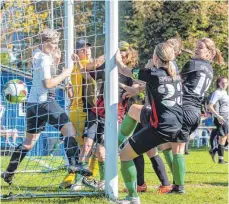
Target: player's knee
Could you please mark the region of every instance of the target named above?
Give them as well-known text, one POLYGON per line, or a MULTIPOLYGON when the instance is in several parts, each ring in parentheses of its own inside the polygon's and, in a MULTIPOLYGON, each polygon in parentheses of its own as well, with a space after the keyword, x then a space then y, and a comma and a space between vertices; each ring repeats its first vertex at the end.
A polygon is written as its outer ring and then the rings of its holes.
POLYGON ((33 148, 34 144, 23 144, 23 149, 29 151, 33 148))
POLYGON ((134 104, 133 103, 130 107, 128 112, 129 116, 133 116, 135 114, 136 110, 136 105, 134 104))

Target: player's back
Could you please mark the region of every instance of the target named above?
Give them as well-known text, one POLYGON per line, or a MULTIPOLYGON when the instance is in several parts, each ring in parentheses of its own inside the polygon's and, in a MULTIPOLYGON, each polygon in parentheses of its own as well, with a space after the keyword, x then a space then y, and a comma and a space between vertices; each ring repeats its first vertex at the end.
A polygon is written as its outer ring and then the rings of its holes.
POLYGON ((193 59, 186 63, 181 72, 181 76, 183 80, 183 109, 188 110, 196 109, 200 110, 203 99, 205 94, 209 88, 211 84, 213 77, 213 70, 209 62, 205 60, 195 59, 193 59))

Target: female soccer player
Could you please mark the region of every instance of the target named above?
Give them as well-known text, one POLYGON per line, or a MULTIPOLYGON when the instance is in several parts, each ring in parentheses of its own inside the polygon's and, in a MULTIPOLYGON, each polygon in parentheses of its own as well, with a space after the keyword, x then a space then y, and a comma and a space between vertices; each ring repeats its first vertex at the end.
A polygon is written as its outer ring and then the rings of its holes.
POLYGON ((216 47, 214 42, 209 38, 201 38, 197 43, 195 52, 195 56, 188 62, 184 66, 180 74, 181 74, 183 87, 183 122, 181 131, 174 139, 172 145, 177 147, 173 149, 173 173, 175 184, 173 188, 172 192, 177 193, 185 193, 184 188, 185 164, 184 155, 185 143, 192 132, 195 131, 199 124, 201 116, 201 107, 202 101, 206 92, 210 86, 213 76, 213 70, 211 66, 210 62, 216 62, 220 64, 224 62, 220 52, 216 47))
MULTIPOLYGON (((100 93, 98 99, 97 106, 93 108, 91 114, 90 112, 87 124, 87 131, 85 132, 84 139, 86 145, 83 146, 82 151, 80 155, 80 160, 83 164, 88 162, 89 155, 91 154, 92 149, 95 142, 97 143, 97 156, 99 161, 99 165, 100 181, 96 187, 103 189, 104 183, 104 164, 105 158, 104 135, 104 121, 105 117, 104 100, 103 96, 104 90, 104 85, 103 83, 100 89, 100 93)), ((129 67, 135 66, 138 60, 138 55, 137 51, 132 48, 129 44, 125 42, 120 42, 119 46, 122 51, 121 52, 123 62, 129 67)), ((127 99, 122 99, 121 95, 122 96, 125 91, 120 86, 119 93, 119 100, 118 111, 119 121, 121 122, 126 112, 127 104, 127 99)), ((132 79, 128 77, 124 76, 120 74, 119 79, 120 83, 125 84, 128 86, 132 86, 132 79)), ((104 65, 103 70, 99 69, 99 73, 96 74, 98 80, 98 76, 104 80, 104 70, 105 66, 104 65)))
MULTIPOLYGON (((119 139, 121 143, 127 138, 134 129, 134 133, 136 133, 143 127, 147 125, 150 118, 151 112, 151 106, 147 104, 141 105, 133 104, 130 109, 124 121, 125 121, 121 127, 119 134, 119 139), (133 126, 129 124, 129 129, 126 128, 126 123, 131 123, 131 121, 133 122, 133 126), (138 122, 142 122, 135 129, 135 124, 138 122), (130 117, 133 119, 132 121, 130 117)), ((171 186, 166 173, 165 167, 157 151, 157 148, 153 148, 153 149, 147 152, 148 155, 152 163, 152 166, 157 176, 161 183, 157 191, 162 194, 171 191, 172 186, 171 186)), ((147 190, 147 186, 144 180, 144 159, 143 155, 139 155, 141 156, 135 158, 134 161, 136 167, 137 173, 137 188, 138 192, 144 192, 147 190)), ((160 147, 172 172, 172 154, 171 147, 168 143, 160 145, 160 147)), ((172 38, 166 41, 174 48, 175 56, 176 57, 181 54, 182 44, 181 40, 178 38, 172 38)), ((137 94, 139 89, 145 89, 145 86, 141 86, 136 89, 135 90, 131 87, 127 89, 126 95, 133 94, 137 94)), ((149 60, 145 68, 150 68, 154 67, 152 60, 149 60)), ((178 67, 176 63, 175 59, 172 62, 177 73, 178 71, 178 67)))
POLYGON ((140 199, 138 196, 136 186, 136 170, 132 159, 140 155, 163 143, 170 142, 179 132, 182 125, 181 90, 181 84, 179 75, 176 74, 174 67, 171 67, 171 62, 175 57, 173 48, 167 43, 160 43, 155 48, 153 56, 153 62, 157 69, 137 69, 129 70, 122 62, 118 51, 116 58, 118 67, 121 74, 141 80, 146 82, 146 89, 147 95, 152 112, 148 126, 143 129, 139 132, 130 137, 125 145, 121 150, 120 154, 121 164, 121 170, 123 179, 128 190, 128 195, 125 200, 135 204, 140 203, 140 199))
MULTIPOLYGON (((76 47, 75 45, 76 52, 73 54, 72 59, 74 62, 74 67, 71 76, 71 80, 67 87, 67 92, 71 103, 70 104, 69 118, 74 127, 77 131, 76 140, 82 150, 84 146, 90 145, 83 139, 83 134, 85 130, 85 123, 89 114, 90 116, 91 106, 89 100, 89 96, 95 94, 95 90, 92 90, 93 94, 89 92, 89 87, 93 87, 91 88, 94 89, 95 80, 91 78, 88 71, 100 68, 104 61, 104 57, 102 56, 96 59, 92 59, 91 50, 92 44, 85 39, 81 39, 76 42, 76 47)), ((80 175, 76 175, 73 173, 69 173, 71 174, 65 176, 65 177, 60 185, 63 188, 70 187, 76 180, 75 190, 79 190, 81 188, 82 180, 87 182, 88 184, 92 185, 95 183, 92 177, 88 178, 84 178, 80 175)), ((89 170, 93 172, 94 175, 97 174, 98 165, 98 161, 96 157, 92 157, 90 160, 89 170)))
POLYGON ((84 175, 91 175, 91 172, 84 168, 78 164, 78 145, 75 139, 76 132, 66 113, 55 100, 55 87, 71 75, 72 68, 64 68, 61 74, 57 75, 56 74, 57 67, 60 61, 61 53, 58 46, 60 35, 56 30, 49 29, 45 29, 41 34, 42 43, 33 55, 33 75, 32 86, 28 98, 26 119, 27 121, 27 130, 26 137, 23 143, 16 147, 11 157, 10 162, 5 172, 1 176, 5 182, 11 184, 14 173, 26 155, 28 151, 32 149, 39 137, 41 132, 45 127, 46 121, 61 132, 65 136, 64 145, 66 154, 68 158, 70 167, 68 171, 72 171, 74 166, 74 171, 78 172, 84 175))
MULTIPOLYGON (((218 158, 219 156, 218 162, 219 164, 223 164, 228 163, 224 161, 224 146, 228 137, 228 128, 229 108, 229 96, 226 90, 227 90, 228 84, 228 79, 225 77, 219 77, 216 82, 216 86, 217 88, 213 93, 210 100, 209 105, 209 109, 212 113, 214 116, 214 122, 216 126, 217 135, 219 136, 218 153, 218 158), (218 102, 218 106, 216 109, 215 106, 218 102)), ((208 152, 211 154, 214 162, 215 153, 217 153, 213 150, 208 152)))

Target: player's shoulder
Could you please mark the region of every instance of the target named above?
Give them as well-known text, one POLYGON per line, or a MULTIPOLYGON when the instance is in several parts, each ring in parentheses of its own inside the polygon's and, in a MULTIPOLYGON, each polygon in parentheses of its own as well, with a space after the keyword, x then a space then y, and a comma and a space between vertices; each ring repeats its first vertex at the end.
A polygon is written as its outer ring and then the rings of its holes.
POLYGON ((192 59, 188 61, 184 66, 181 72, 182 73, 199 72, 207 72, 205 73, 213 72, 213 70, 209 62, 209 61, 204 60, 200 59, 192 59))

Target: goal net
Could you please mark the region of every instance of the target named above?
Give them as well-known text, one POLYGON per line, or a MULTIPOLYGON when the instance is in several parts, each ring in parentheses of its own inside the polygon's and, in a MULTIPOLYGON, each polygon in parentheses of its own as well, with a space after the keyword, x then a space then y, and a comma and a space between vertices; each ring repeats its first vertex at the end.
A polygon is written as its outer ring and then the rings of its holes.
MULTIPOLYGON (((33 54, 40 44, 39 34, 43 29, 48 28, 56 29, 61 35, 59 45, 61 52, 61 60, 55 74, 58 75, 66 64, 66 45, 69 40, 65 33, 67 27, 65 19, 68 15, 65 11, 66 2, 62 0, 52 1, 15 0, 7 1, 1 1, 1 102, 0 106, 1 110, 1 126, 0 137, 1 159, 1 174, 5 171, 10 160, 12 153, 18 145, 23 143, 26 133, 26 108, 27 102, 16 104, 11 104, 5 99, 3 90, 6 83, 13 79, 18 79, 26 83, 29 92, 32 85, 32 58, 33 54)), ((60 188, 60 185, 67 174, 68 163, 65 154, 63 142, 60 132, 50 125, 46 125, 35 145, 28 153, 18 168, 10 186, 2 180, 1 184, 2 188, 1 199, 36 197, 61 197, 83 195, 92 195, 104 193, 104 189, 100 191, 84 185, 80 190, 74 191, 74 189, 64 188, 60 188)), ((72 43, 76 45, 79 40, 86 40, 91 43, 92 59, 96 59, 104 54, 105 44, 105 1, 71 1, 72 5, 74 20, 72 24, 74 31, 74 38, 72 43)), ((90 83, 86 80, 75 84, 77 90, 82 90, 81 94, 79 93, 73 96, 76 98, 82 97, 84 104, 83 110, 87 122, 96 122, 100 118, 97 114, 95 118, 88 117, 91 110, 88 100, 97 99, 103 95, 103 92, 99 92, 101 86, 104 82, 104 77, 100 78, 98 77, 105 70, 98 70, 92 69, 89 73, 93 78, 96 83, 96 89, 89 92, 86 88, 90 83)), ((60 106, 69 113, 72 111, 78 112, 68 107, 70 102, 67 97, 64 89, 64 85, 59 85, 56 90, 56 100, 60 106)), ((103 130, 97 128, 93 134, 104 134, 103 130)), ((79 121, 76 126, 84 126, 85 121, 79 121)), ((94 175, 94 180, 100 180, 99 175, 94 175)), ((98 145, 95 141, 93 149, 98 145)), ((82 135, 77 136, 82 138, 82 135)), ((75 77, 79 80, 78 76, 75 77)))

